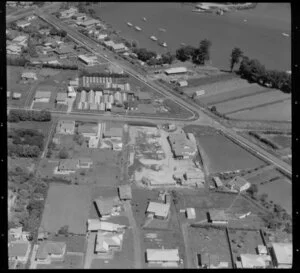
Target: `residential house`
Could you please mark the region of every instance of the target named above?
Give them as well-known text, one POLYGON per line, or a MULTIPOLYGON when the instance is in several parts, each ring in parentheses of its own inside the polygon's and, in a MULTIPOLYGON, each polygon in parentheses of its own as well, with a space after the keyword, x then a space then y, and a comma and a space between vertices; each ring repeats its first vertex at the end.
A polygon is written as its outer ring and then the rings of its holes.
POLYGON ((56 133, 61 134, 67 134, 65 135, 72 134, 70 135, 74 134, 75 128, 75 121, 73 120, 60 120, 57 125, 56 129, 56 133))
POLYGON ((22 47, 21 46, 10 44, 12 45, 8 45, 6 48, 7 52, 7 54, 16 55, 20 55, 22 51, 22 47))
POLYGON ((293 250, 292 243, 272 243, 271 246, 271 255, 273 259, 275 267, 278 268, 292 268, 293 260, 293 250))
POLYGON ((74 18, 76 19, 74 20, 83 21, 87 19, 87 15, 84 13, 78 13, 72 16, 76 17, 74 18))
POLYGON ((38 263, 49 264, 50 264, 52 260, 58 261, 63 259, 66 251, 66 244, 67 243, 63 242, 45 241, 40 244, 37 251, 36 258, 35 258, 38 263))
POLYGON ((92 66, 98 63, 97 56, 92 56, 82 55, 78 55, 78 59, 88 66, 92 66))
POLYGON ((97 231, 114 232, 114 233, 119 232, 123 232, 125 227, 124 225, 121 225, 109 222, 103 221, 98 220, 100 219, 88 219, 87 224, 87 228, 88 232, 97 231))
POLYGON ((231 191, 240 192, 247 190, 251 185, 248 181, 243 178, 239 176, 236 176, 236 177, 226 184, 226 185, 231 191))
POLYGON ((186 211, 186 215, 188 219, 195 219, 196 217, 196 213, 194 208, 187 208, 186 211))
POLYGON ((214 177, 212 178, 215 183, 215 184, 217 188, 223 187, 223 184, 219 177, 214 177))
POLYGON ((174 263, 179 263, 180 261, 179 253, 178 249, 147 249, 146 252, 146 259, 147 263, 155 264, 174 263))
POLYGON ((123 238, 123 234, 110 234, 112 233, 98 231, 96 239, 95 252, 100 254, 101 253, 106 253, 111 252, 117 250, 121 250, 123 238))
POLYGON ((8 257, 10 261, 13 261, 14 260, 25 264, 27 262, 31 248, 31 246, 29 242, 24 240, 16 240, 18 241, 13 241, 9 243, 8 248, 8 257))
POLYGON ((173 68, 167 69, 164 71, 166 75, 182 74, 187 73, 187 68, 185 67, 177 67, 173 68))
POLYGON ((101 217, 110 215, 111 214, 114 207, 118 204, 115 199, 111 198, 105 198, 101 197, 94 200, 94 201, 96 205, 97 210, 101 217))
POLYGON ((167 219, 169 214, 170 208, 170 204, 167 204, 155 202, 149 202, 146 212, 147 215, 158 219, 167 219))
POLYGON ((67 89, 67 96, 70 98, 76 98, 76 92, 74 86, 68 86, 67 89))
POLYGON ((23 72, 21 76, 22 79, 25 80, 37 80, 37 76, 36 73, 32 72, 23 72))
POLYGON ((106 34, 99 34, 96 38, 99 40, 103 40, 109 36, 106 34))
POLYGON ((184 87, 188 86, 188 82, 185 80, 179 80, 181 81, 177 81, 177 85, 180 87, 184 87))
POLYGON ((268 254, 267 247, 264 245, 258 245, 257 247, 257 251, 258 255, 267 255, 268 254))
POLYGON ((67 58, 70 54, 74 53, 73 47, 72 49, 70 46, 63 45, 65 46, 60 46, 59 48, 54 50, 54 52, 58 55, 60 59, 67 58))
POLYGON ((35 102, 41 102, 48 103, 50 101, 51 93, 50 91, 36 91, 36 93, 34 99, 35 102))
POLYGON ((193 97, 194 98, 196 98, 205 94, 205 90, 198 90, 194 92, 193 97))
POLYGON ((227 215, 226 215, 224 210, 220 210, 212 209, 214 210, 210 210, 207 214, 208 214, 208 222, 215 224, 228 224, 228 219, 227 215))
POLYGON ((60 17, 63 18, 69 18, 76 14, 78 11, 78 9, 74 7, 72 7, 67 10, 61 11, 60 13, 60 17))
POLYGON ((120 200, 131 200, 132 198, 132 193, 130 185, 122 185, 118 187, 119 192, 119 196, 120 200))
POLYGON ((17 92, 14 92, 12 96, 12 98, 17 100, 21 98, 22 94, 17 92))
POLYGON ((13 43, 21 46, 25 46, 25 47, 27 46, 28 36, 24 35, 22 35, 15 37, 12 41, 13 43))
POLYGON ((77 22, 76 23, 81 26, 85 28, 89 28, 93 26, 97 25, 101 22, 98 20, 94 19, 90 19, 88 20, 77 22))

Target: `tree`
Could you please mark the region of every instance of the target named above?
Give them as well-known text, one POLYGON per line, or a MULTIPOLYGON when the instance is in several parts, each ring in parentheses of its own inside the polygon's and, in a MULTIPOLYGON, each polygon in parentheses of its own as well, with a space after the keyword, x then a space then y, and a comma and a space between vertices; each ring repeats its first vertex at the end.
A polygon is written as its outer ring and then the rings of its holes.
POLYGON ((256 184, 250 184, 252 185, 248 188, 247 192, 252 196, 258 192, 258 188, 256 184))
POLYGON ((59 155, 58 155, 60 159, 65 159, 69 157, 68 151, 67 151, 65 147, 61 150, 60 149, 59 155))
POLYGON ((84 138, 82 134, 75 134, 73 138, 73 139, 77 144, 81 146, 83 144, 84 140, 84 138))
POLYGON ((261 195, 260 198, 260 199, 262 202, 266 202, 267 198, 268 198, 268 194, 265 193, 261 195))
POLYGON ((190 59, 193 55, 195 51, 195 48, 191 46, 187 45, 189 46, 185 46, 180 48, 176 51, 176 58, 181 61, 184 62, 190 59))
POLYGON ((174 62, 175 56, 173 55, 169 52, 168 52, 164 54, 162 54, 161 59, 161 60, 163 64, 167 63, 168 64, 172 64, 173 60, 174 62))
POLYGON ((91 17, 93 17, 95 14, 95 10, 93 9, 88 9, 88 11, 91 17))
POLYGON ((205 39, 200 42, 200 46, 199 47, 202 52, 204 56, 204 61, 208 61, 210 58, 210 48, 212 44, 208 39, 205 39))
POLYGON ((234 66, 234 65, 239 63, 240 59, 243 55, 243 53, 240 48, 235 47, 232 51, 231 54, 230 63, 230 67, 232 73, 234 66))

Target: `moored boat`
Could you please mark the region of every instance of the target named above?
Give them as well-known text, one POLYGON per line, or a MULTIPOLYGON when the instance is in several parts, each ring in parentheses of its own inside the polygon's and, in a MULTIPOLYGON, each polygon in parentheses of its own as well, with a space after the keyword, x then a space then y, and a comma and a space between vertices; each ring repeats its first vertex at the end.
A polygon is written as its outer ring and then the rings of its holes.
POLYGON ((159 40, 154 36, 151 36, 150 39, 154 41, 155 41, 159 40))
POLYGON ((167 47, 167 43, 165 42, 160 42, 159 45, 163 47, 167 47))
POLYGON ((141 28, 137 26, 135 26, 135 28, 137 31, 141 31, 141 28))
POLYGON ((127 25, 131 27, 133 26, 133 24, 129 22, 127 22, 127 25))
POLYGON ((147 20, 144 16, 142 19, 143 21, 147 21, 147 20))

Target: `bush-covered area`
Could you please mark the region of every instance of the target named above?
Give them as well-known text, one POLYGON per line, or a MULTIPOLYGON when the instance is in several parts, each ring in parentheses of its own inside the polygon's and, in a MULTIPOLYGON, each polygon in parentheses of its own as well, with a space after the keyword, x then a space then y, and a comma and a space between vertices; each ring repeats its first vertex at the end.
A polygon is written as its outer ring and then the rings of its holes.
POLYGON ((78 65, 74 65, 60 64, 45 64, 47 63, 41 65, 43 66, 41 67, 46 68, 60 69, 67 70, 78 70, 78 65))
POLYGON ((45 110, 39 111, 26 110, 18 109, 11 109, 8 116, 8 122, 12 122, 27 121, 51 121, 51 114, 50 112, 45 110))
POLYGON ((124 74, 110 73, 93 72, 90 72, 86 70, 81 70, 80 73, 81 78, 83 76, 88 76, 99 77, 103 77, 120 78, 128 78, 129 76, 128 74, 124 74))
POLYGON ((7 56, 7 65, 16 66, 22 66, 24 67, 28 62, 29 64, 29 60, 25 59, 27 58, 21 57, 13 57, 7 56))
POLYGON ((279 146, 269 140, 258 134, 254 132, 249 132, 249 135, 252 136, 260 141, 265 144, 269 146, 273 149, 279 149, 279 146))

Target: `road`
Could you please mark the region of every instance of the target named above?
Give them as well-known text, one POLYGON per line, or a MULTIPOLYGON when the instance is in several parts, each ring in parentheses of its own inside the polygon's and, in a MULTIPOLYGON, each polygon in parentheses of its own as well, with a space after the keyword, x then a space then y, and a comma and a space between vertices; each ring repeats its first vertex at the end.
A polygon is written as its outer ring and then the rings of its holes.
MULTIPOLYGON (((115 60, 112 61, 105 56, 103 54, 100 50, 98 44, 94 41, 86 36, 71 28, 57 19, 50 15, 42 13, 39 13, 39 16, 46 21, 51 24, 66 31, 68 34, 68 36, 78 43, 85 46, 88 50, 106 60, 110 63, 116 64, 120 67, 130 75, 140 81, 144 84, 149 86, 157 92, 171 99, 177 103, 191 113, 194 118, 196 113, 204 120, 205 120, 213 126, 220 130, 227 136, 259 157, 273 164, 283 171, 290 175, 291 175, 291 166, 285 162, 269 153, 243 137, 239 135, 232 129, 227 128, 209 116, 204 113, 203 108, 196 104, 191 102, 188 102, 179 97, 172 92, 168 91, 166 87, 163 88, 156 83, 152 81, 149 82, 143 75, 141 75, 128 66, 123 64, 121 65, 115 60)), ((197 122, 193 122, 193 124, 197 124, 197 122)))
POLYGON ((132 228, 134 245, 134 263, 135 261, 134 268, 137 269, 141 269, 142 267, 142 253, 140 240, 141 236, 140 231, 136 224, 135 218, 134 218, 131 206, 130 201, 126 201, 124 205, 125 213, 126 211, 129 221, 129 223, 132 228))
POLYGON ((85 256, 84 267, 84 269, 89 269, 91 266, 94 254, 94 250, 96 237, 96 232, 91 232, 87 240, 87 248, 85 256))

